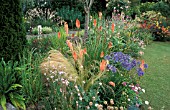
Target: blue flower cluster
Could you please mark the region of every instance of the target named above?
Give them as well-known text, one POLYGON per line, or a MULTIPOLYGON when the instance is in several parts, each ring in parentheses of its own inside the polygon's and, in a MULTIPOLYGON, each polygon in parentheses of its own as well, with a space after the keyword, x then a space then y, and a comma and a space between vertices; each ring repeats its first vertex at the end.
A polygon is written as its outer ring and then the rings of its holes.
MULTIPOLYGON (((117 64, 121 64, 119 65, 122 66, 125 70, 129 71, 133 69, 133 68, 138 66, 139 64, 140 66, 140 62, 138 62, 130 56, 121 52, 114 52, 109 55, 107 55, 106 54, 105 59, 112 63, 114 64, 108 64, 107 67, 108 69, 114 73, 115 73, 117 69, 116 69, 115 65, 117 64)), ((139 76, 142 76, 144 73, 141 68, 137 68, 137 72, 139 76)), ((146 68, 149 66, 146 64, 144 64, 144 68, 146 68)))

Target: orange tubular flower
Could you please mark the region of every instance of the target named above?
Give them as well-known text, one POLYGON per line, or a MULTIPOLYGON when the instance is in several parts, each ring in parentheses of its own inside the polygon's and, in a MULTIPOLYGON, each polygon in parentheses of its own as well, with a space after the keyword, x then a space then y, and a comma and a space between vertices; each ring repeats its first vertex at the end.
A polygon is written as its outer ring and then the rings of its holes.
POLYGON ((113 22, 112 24, 112 32, 114 32, 114 31, 115 26, 113 22))
POLYGON ((142 60, 140 66, 140 67, 142 70, 143 72, 144 70, 144 66, 145 62, 146 61, 142 60))
POLYGON ((113 46, 112 42, 109 42, 108 45, 109 50, 111 47, 112 49, 112 44, 113 46))
POLYGON ((102 26, 100 26, 99 29, 99 31, 102 31, 102 26))
POLYGON ((97 23, 97 20, 95 18, 93 22, 94 27, 96 27, 97 23))
POLYGON ((83 50, 84 54, 87 54, 87 49, 85 47, 83 50))
POLYGON ((114 87, 115 87, 115 83, 111 81, 110 80, 109 85, 110 85, 114 87))
POLYGON ((85 50, 80 50, 80 53, 79 54, 81 59, 83 57, 84 51, 85 50))
POLYGON ((80 26, 80 22, 77 18, 76 20, 76 26, 79 30, 80 26))
POLYGON ((58 39, 62 38, 61 37, 61 33, 59 31, 58 33, 58 39))
POLYGON ((75 61, 77 61, 77 57, 78 59, 76 52, 74 52, 76 51, 72 52, 72 55, 75 61))
POLYGON ((102 60, 102 62, 100 64, 100 71, 104 71, 106 67, 107 62, 105 61, 107 60, 102 60))
POLYGON ((69 41, 71 40, 66 40, 66 42, 71 51, 73 51, 73 47, 71 42, 69 41))
POLYGON ((68 35, 68 31, 69 31, 67 22, 64 23, 64 28, 66 32, 67 36, 68 35))
POLYGON ((101 58, 105 57, 104 56, 104 52, 102 51, 100 55, 101 58))

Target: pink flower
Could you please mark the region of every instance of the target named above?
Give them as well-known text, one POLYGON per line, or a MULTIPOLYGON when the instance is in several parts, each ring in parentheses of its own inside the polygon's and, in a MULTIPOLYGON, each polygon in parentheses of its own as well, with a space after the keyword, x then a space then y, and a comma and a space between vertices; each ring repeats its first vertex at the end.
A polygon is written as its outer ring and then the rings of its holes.
POLYGON ((128 84, 125 82, 122 83, 124 87, 125 86, 128 84))

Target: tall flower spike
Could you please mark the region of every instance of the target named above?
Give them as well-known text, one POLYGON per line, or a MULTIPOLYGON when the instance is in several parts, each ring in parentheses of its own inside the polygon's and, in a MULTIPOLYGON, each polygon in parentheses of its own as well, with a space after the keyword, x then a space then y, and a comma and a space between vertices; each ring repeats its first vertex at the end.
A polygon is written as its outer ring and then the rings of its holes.
POLYGON ((104 52, 102 51, 100 55, 101 58, 105 57, 104 56, 104 52))
POLYGON ((87 49, 85 47, 83 50, 84 54, 87 54, 87 49))
POLYGON ((58 33, 58 39, 62 38, 61 37, 61 33, 59 31, 58 33))
POLYGON ((66 40, 66 42, 71 51, 73 51, 73 47, 71 42, 69 41, 71 40, 66 40))
POLYGON ((82 58, 84 54, 84 50, 80 50, 79 56, 81 57, 79 58, 82 58))
POLYGON ((109 42, 108 45, 109 50, 111 47, 112 49, 112 44, 113 46, 112 42, 109 42))
POLYGON ((77 18, 76 20, 76 26, 79 30, 80 26, 80 22, 77 18))
POLYGON ((76 52, 74 52, 76 51, 72 52, 72 55, 75 61, 77 61, 77 57, 78 59, 76 52))
POLYGON ((106 67, 107 61, 106 60, 102 60, 102 62, 100 64, 100 71, 104 71, 106 67))
POLYGON ((145 62, 146 61, 142 60, 140 66, 140 67, 142 70, 143 72, 144 70, 144 66, 145 62))
POLYGON ((97 23, 97 20, 95 18, 93 22, 94 27, 96 27, 97 23))
POLYGON ((68 35, 68 31, 69 31, 67 22, 64 23, 64 28, 66 32, 67 36, 68 35))
POLYGON ((115 26, 113 22, 112 24, 112 32, 114 32, 114 31, 115 26))

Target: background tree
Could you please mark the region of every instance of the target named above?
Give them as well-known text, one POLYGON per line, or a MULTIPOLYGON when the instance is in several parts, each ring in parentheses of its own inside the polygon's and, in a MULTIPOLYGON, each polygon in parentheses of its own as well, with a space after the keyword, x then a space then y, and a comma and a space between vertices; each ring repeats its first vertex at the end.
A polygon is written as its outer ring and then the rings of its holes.
POLYGON ((94 1, 95 0, 81 0, 84 5, 85 17, 85 25, 84 29, 85 29, 84 37, 87 38, 88 36, 88 30, 89 22, 90 10, 92 5, 94 1))
POLYGON ((20 0, 2 0, 0 3, 0 23, 0 58, 4 58, 7 61, 12 59, 13 60, 19 60, 19 53, 21 53, 26 43, 26 39, 25 34, 26 36, 25 30, 23 25, 23 21, 22 10, 20 0))

